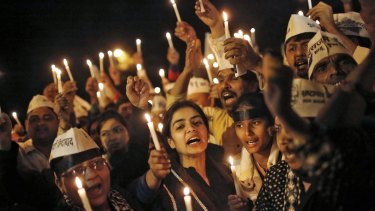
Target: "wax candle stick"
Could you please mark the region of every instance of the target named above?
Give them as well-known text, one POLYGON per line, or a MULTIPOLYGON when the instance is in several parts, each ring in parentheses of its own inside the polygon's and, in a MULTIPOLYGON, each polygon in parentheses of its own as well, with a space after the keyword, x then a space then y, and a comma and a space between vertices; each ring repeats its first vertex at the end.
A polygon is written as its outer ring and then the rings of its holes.
POLYGON ((139 54, 142 54, 141 45, 141 40, 140 39, 136 39, 136 43, 137 51, 139 54))
POLYGON ((207 59, 205 58, 204 57, 203 62, 204 64, 206 69, 210 84, 212 84, 213 80, 212 82, 212 76, 210 66, 207 59))
POLYGON ((309 9, 312 9, 312 1, 310 0, 308 0, 308 5, 309 9))
POLYGON ((114 67, 113 52, 109 50, 108 52, 107 52, 110 64, 110 67, 114 67))
POLYGON ((209 60, 214 60, 215 58, 213 54, 208 54, 207 57, 209 60))
POLYGON ((244 40, 248 41, 248 43, 251 44, 249 45, 253 47, 252 40, 251 42, 251 37, 247 34, 244 35, 244 40))
POLYGON ((58 92, 59 94, 63 93, 62 83, 61 79, 61 75, 62 73, 60 69, 56 68, 57 84, 58 88, 58 92))
POLYGON ((15 120, 17 123, 17 124, 22 125, 20 121, 16 112, 12 112, 12 115, 15 120))
POLYGON ((174 47, 171 35, 168 31, 166 34, 166 36, 169 46, 169 48, 174 48, 174 47))
POLYGON ((303 16, 304 16, 304 15, 303 11, 298 11, 298 15, 303 16))
POLYGON ((213 66, 214 68, 218 68, 219 66, 218 62, 213 62, 213 66))
POLYGON ((186 210, 187 211, 192 211, 192 203, 190 193, 190 189, 187 187, 186 186, 183 190, 184 195, 184 199, 186 210))
POLYGON ((251 31, 251 36, 250 34, 251 37, 251 41, 252 39, 253 46, 256 46, 255 29, 256 28, 251 28, 250 33, 251 31))
POLYGON ((200 9, 201 13, 204 13, 205 12, 204 3, 203 5, 203 0, 199 0, 200 5, 200 9))
POLYGON ((225 31, 225 37, 226 39, 230 38, 229 26, 228 21, 228 16, 226 12, 223 12, 223 16, 225 31))
POLYGON ((158 129, 161 134, 163 129, 163 124, 162 123, 158 123, 158 129))
POLYGON ((160 69, 159 71, 159 75, 161 78, 165 78, 165 73, 164 69, 160 69))
POLYGON ((56 72, 55 67, 56 69, 55 65, 51 65, 51 69, 53 78, 54 84, 57 84, 57 79, 56 72))
POLYGON ((86 193, 85 189, 82 187, 82 183, 80 179, 77 176, 75 180, 78 190, 79 191, 77 191, 82 202, 83 206, 85 210, 86 211, 92 211, 91 204, 90 206, 89 200, 86 193))
POLYGON ((171 0, 172 5, 174 9, 174 11, 176 15, 178 22, 181 22, 181 18, 176 4, 174 0, 171 0))
POLYGON ((236 169, 235 171, 234 161, 232 157, 230 155, 229 158, 230 168, 232 172, 232 176, 234 181, 236 194, 238 195, 240 192, 239 185, 237 180, 236 169))
POLYGON ((102 52, 100 52, 99 55, 99 60, 100 68, 100 72, 101 74, 104 73, 104 62, 103 61, 104 57, 104 53, 102 52))
POLYGON ((94 71, 93 70, 92 63, 88 58, 86 62, 89 67, 90 72, 91 76, 91 77, 95 78, 94 71))
POLYGON ((156 87, 155 86, 154 91, 156 94, 160 94, 161 90, 160 87, 156 87))
POLYGON ((216 78, 214 78, 213 81, 214 84, 219 84, 219 80, 216 78))
POLYGON ((74 81, 74 79, 71 72, 70 68, 68 64, 68 61, 65 59, 63 59, 63 61, 64 65, 69 77, 70 81, 74 81))
POLYGON ((147 119, 147 124, 150 131, 150 132, 154 145, 157 151, 158 149, 158 152, 161 148, 160 149, 160 144, 157 137, 153 123, 151 120, 151 119, 150 115, 146 113, 145 115, 146 121, 147 119))

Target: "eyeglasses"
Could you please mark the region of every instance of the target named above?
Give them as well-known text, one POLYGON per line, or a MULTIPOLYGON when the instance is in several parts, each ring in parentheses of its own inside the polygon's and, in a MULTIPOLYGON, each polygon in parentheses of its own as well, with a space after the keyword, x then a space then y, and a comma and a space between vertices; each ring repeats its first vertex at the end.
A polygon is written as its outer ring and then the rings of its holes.
POLYGON ((100 132, 100 136, 103 137, 107 137, 111 135, 112 133, 117 134, 118 134, 124 131, 125 128, 124 127, 119 125, 120 126, 117 126, 113 128, 108 130, 104 130, 100 132))
POLYGON ((71 179, 76 177, 80 177, 81 178, 85 176, 87 167, 88 167, 93 170, 98 171, 102 170, 107 164, 105 160, 106 159, 100 158, 87 162, 83 163, 83 164, 76 167, 65 172, 60 175, 63 177, 69 178, 71 179))

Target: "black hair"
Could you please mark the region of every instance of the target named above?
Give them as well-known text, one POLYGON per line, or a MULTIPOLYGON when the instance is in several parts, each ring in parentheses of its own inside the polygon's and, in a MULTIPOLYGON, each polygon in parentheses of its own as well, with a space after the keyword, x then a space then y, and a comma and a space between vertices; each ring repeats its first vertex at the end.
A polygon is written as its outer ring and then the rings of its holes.
POLYGON ((124 126, 129 130, 129 128, 125 120, 120 114, 115 111, 111 110, 110 110, 103 112, 98 118, 98 123, 97 130, 100 135, 100 130, 102 127, 105 121, 109 120, 110 119, 114 119, 116 120, 124 126))
POLYGON ((271 123, 275 122, 274 121, 274 119, 266 104, 262 93, 246 93, 248 94, 243 94, 238 100, 233 107, 231 111, 231 115, 235 117, 235 113, 237 113, 239 108, 241 108, 243 106, 250 106, 257 110, 261 111, 261 115, 267 119, 271 123))
POLYGON ((286 48, 287 44, 291 41, 292 38, 295 38, 295 41, 299 41, 307 39, 311 40, 309 39, 312 39, 315 35, 317 33, 311 32, 307 32, 305 33, 299 34, 295 36, 291 37, 287 40, 286 41, 284 45, 284 52, 286 52, 286 48))
POLYGON ((175 112, 180 109, 184 108, 189 107, 198 112, 202 119, 207 129, 209 129, 208 120, 208 119, 203 111, 198 105, 191 101, 185 100, 181 101, 178 101, 173 104, 172 105, 167 111, 164 118, 163 123, 164 127, 163 128, 162 135, 168 138, 172 137, 171 136, 171 133, 170 128, 172 119, 175 112))

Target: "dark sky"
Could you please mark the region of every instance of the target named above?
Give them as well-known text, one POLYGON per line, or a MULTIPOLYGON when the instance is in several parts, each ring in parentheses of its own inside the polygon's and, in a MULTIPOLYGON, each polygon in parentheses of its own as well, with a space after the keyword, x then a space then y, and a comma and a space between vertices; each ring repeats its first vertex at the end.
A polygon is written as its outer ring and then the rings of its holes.
MULTIPOLYGON (((161 67, 167 67, 166 54, 167 46, 165 31, 173 31, 175 26, 176 18, 169 0, 108 0, 104 1, 68 0, 18 0, 1 3, 0 24, 0 105, 6 112, 18 111, 20 118, 24 119, 27 105, 33 95, 41 93, 44 87, 52 81, 50 67, 52 63, 62 66, 62 59, 67 58, 70 63, 72 73, 77 81, 80 96, 87 97, 84 91, 84 85, 89 73, 85 60, 90 57, 97 64, 98 52, 120 47, 130 53, 135 51, 135 38, 141 38, 145 64, 148 74, 154 85, 160 85, 160 80, 157 75, 157 70, 161 67)), ((221 10, 226 9, 230 15, 230 26, 232 31, 241 29, 248 30, 252 27, 256 28, 257 41, 262 50, 267 47, 279 48, 283 40, 288 19, 291 13, 295 13, 301 9, 307 12, 307 1, 299 0, 213 0, 214 4, 221 10)), ((201 39, 208 28, 203 25, 194 14, 194 0, 176 0, 183 20, 188 22, 194 26, 201 39)), ((174 37, 174 44, 181 54, 181 62, 184 57, 185 45, 174 37)), ((340 12, 339 0, 332 0, 328 3, 335 5, 334 10, 340 12)))

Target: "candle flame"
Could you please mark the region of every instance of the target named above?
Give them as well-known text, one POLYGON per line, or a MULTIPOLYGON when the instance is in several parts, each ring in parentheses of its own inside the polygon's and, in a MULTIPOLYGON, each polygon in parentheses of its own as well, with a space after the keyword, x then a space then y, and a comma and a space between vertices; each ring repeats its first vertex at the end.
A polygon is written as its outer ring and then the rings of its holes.
POLYGON ((87 65, 91 67, 92 66, 92 62, 88 59, 86 61, 87 65))
POLYGON ((64 57, 63 62, 65 66, 68 66, 68 63, 66 59, 64 57))
POLYGON ((110 49, 107 53, 109 57, 111 57, 113 53, 110 49))
POLYGON ((159 72, 160 77, 165 77, 165 73, 164 69, 160 69, 159 72))
POLYGON ((209 66, 208 60, 205 58, 204 57, 203 62, 207 69, 207 66, 209 66))
POLYGON ((169 39, 171 39, 171 35, 168 31, 166 34, 166 38, 169 39))
POLYGON ((236 38, 240 38, 240 35, 238 33, 234 33, 233 36, 236 38))
POLYGON ((136 68, 139 72, 142 68, 142 65, 141 64, 137 64, 136 67, 136 68))
POLYGON ((234 165, 234 161, 232 156, 229 156, 229 162, 232 167, 234 165))
POLYGON ((228 17, 227 13, 223 11, 223 17, 224 21, 228 21, 228 17))
POLYGON ((119 49, 115 49, 113 53, 114 57, 118 58, 119 57, 123 54, 123 50, 119 49))
POLYGON ((153 105, 153 104, 152 100, 148 100, 148 103, 152 105, 153 105))
POLYGON ((214 60, 214 58, 215 58, 213 54, 208 54, 207 57, 209 60, 214 60))
POLYGON ((214 62, 213 65, 214 68, 218 68, 219 66, 220 65, 216 62, 214 62))
POLYGON ((136 39, 136 44, 139 45, 141 44, 141 40, 140 39, 136 39))
POLYGON ((155 87, 154 90, 155 93, 158 94, 162 91, 161 90, 159 87, 155 87))
POLYGON ((245 34, 244 37, 245 40, 249 42, 251 42, 251 39, 249 35, 247 34, 245 34))
POLYGON ((298 11, 298 15, 303 16, 304 16, 304 15, 303 11, 299 10, 301 11, 298 11))
POLYGON ((255 28, 251 28, 250 32, 253 33, 255 33, 255 28))
POLYGON ((60 77, 62 73, 62 72, 59 68, 55 68, 56 73, 58 77, 60 77))
POLYGON ((99 83, 98 86, 100 91, 102 91, 104 88, 104 84, 103 83, 99 83))
POLYGON ((104 54, 105 53, 101 52, 99 54, 100 59, 103 59, 104 58, 104 54))
POLYGON ((243 36, 243 31, 240 29, 238 32, 239 36, 243 37, 241 36, 243 36))
POLYGON ((147 113, 146 112, 145 117, 148 123, 152 122, 151 121, 151 118, 149 114, 147 113))
POLYGON ((16 112, 12 112, 12 117, 13 115, 14 119, 17 119, 17 113, 16 112))
POLYGON ((96 94, 97 98, 100 98, 101 94, 100 91, 97 91, 96 94))
POLYGON ((318 20, 316 20, 316 22, 319 26, 320 25, 320 21, 318 20))
POLYGON ((191 195, 190 194, 190 189, 188 187, 184 187, 183 192, 185 196, 191 195))
POLYGON ((214 78, 213 81, 214 84, 219 84, 219 80, 216 78, 214 78))
POLYGON ((162 132, 163 128, 163 124, 162 123, 158 123, 158 126, 159 132, 162 132))
POLYGON ((56 65, 55 67, 54 63, 52 66, 51 64, 51 68, 54 73, 55 71, 56 65))
POLYGON ((75 180, 77 188, 80 189, 82 188, 82 183, 80 179, 78 178, 80 177, 76 177, 75 180))
POLYGON ((172 5, 173 4, 176 4, 174 0, 171 0, 172 5))

